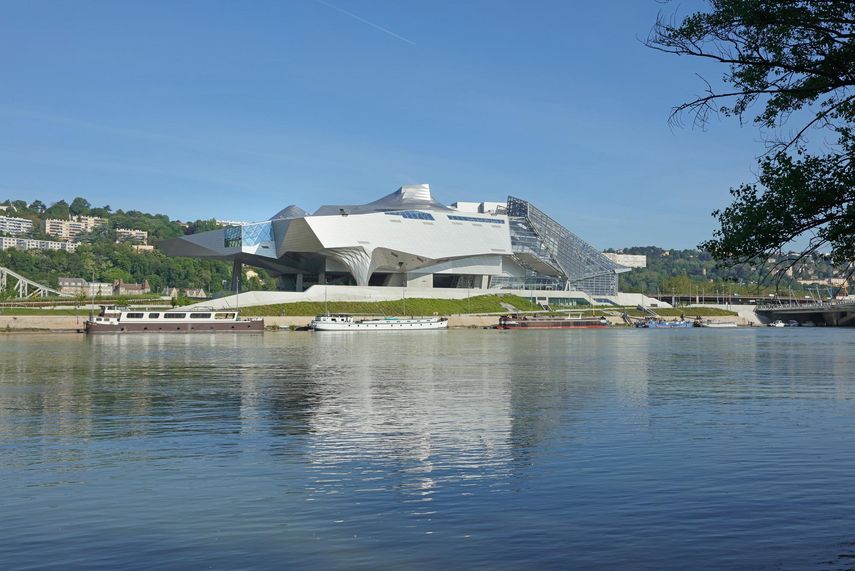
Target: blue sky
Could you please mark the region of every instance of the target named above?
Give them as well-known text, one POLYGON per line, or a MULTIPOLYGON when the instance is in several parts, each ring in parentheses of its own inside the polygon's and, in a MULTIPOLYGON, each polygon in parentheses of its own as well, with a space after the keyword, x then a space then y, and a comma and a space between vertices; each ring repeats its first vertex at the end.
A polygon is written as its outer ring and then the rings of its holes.
POLYGON ((703 90, 696 72, 713 81, 725 70, 699 61, 659 53, 641 45, 659 12, 685 14, 702 3, 663 4, 654 0, 577 1, 409 1, 353 0, 80 2, 2 2, 0 10, 0 198, 50 201, 82 195, 97 205, 162 212, 174 218, 265 219, 291 202, 311 210, 324 203, 368 202, 405 184, 428 182, 438 200, 502 200, 509 194, 527 198, 599 248, 645 245, 685 248, 707 239, 716 225, 709 212, 729 204, 728 188, 753 177, 754 157, 763 151, 758 131, 733 120, 716 121, 705 131, 670 127, 669 109, 703 90))

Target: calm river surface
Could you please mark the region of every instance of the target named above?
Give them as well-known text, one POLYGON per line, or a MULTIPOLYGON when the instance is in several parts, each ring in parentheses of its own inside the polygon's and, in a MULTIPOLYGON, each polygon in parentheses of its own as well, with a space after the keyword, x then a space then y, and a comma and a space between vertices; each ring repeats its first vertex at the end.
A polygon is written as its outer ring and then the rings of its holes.
POLYGON ((356 334, 267 333, 263 335, 140 335, 136 336, 0 335, 0 569, 258 569, 532 569, 538 568, 616 569, 851 569, 855 564, 855 329, 453 331, 356 334))

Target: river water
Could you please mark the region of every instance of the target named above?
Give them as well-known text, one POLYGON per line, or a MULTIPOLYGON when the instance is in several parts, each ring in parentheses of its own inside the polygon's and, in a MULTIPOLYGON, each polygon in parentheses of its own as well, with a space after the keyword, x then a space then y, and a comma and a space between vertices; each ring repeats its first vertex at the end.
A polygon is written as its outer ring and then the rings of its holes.
POLYGON ((855 564, 855 329, 509 331, 466 330, 356 334, 267 333, 262 335, 4 335, 0 344, 0 569, 436 569, 630 568, 635 569, 851 569, 855 564))

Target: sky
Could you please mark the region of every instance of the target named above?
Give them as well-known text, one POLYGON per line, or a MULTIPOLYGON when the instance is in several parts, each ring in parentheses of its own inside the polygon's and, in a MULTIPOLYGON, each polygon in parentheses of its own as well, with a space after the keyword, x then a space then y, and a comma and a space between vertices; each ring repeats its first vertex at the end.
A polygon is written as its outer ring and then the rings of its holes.
POLYGON ((729 204, 729 188, 754 179, 755 158, 764 151, 758 130, 732 119, 714 120, 705 130, 669 125, 670 109, 704 91, 701 76, 715 84, 725 70, 710 63, 658 52, 642 45, 659 13, 685 15, 705 5, 698 0, 670 4, 655 0, 568 1, 417 0, 94 1, 56 2, 0 0, 0 198, 53 201, 83 196, 95 205, 162 213, 178 219, 264 220, 291 203, 310 211, 323 204, 370 202, 406 184, 430 183, 434 197, 443 202, 504 200, 509 194, 527 199, 600 249, 652 244, 668 248, 693 248, 717 227, 710 213, 729 204))

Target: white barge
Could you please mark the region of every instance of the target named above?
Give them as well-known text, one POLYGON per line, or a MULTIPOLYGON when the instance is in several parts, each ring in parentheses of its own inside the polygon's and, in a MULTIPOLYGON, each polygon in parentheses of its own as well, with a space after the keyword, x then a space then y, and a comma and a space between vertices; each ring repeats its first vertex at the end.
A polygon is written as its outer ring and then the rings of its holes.
POLYGON ((340 315, 318 315, 309 324, 309 328, 315 331, 379 331, 402 330, 439 330, 448 328, 448 322, 447 318, 431 317, 409 318, 390 317, 381 319, 372 319, 356 320, 350 315, 338 314, 340 315))
POLYGON ((215 332, 259 332, 264 330, 264 321, 260 318, 241 318, 236 310, 216 310, 196 308, 190 309, 172 308, 168 310, 160 309, 141 309, 113 306, 102 306, 99 314, 86 320, 85 325, 85 333, 143 333, 147 332, 166 333, 215 332))

